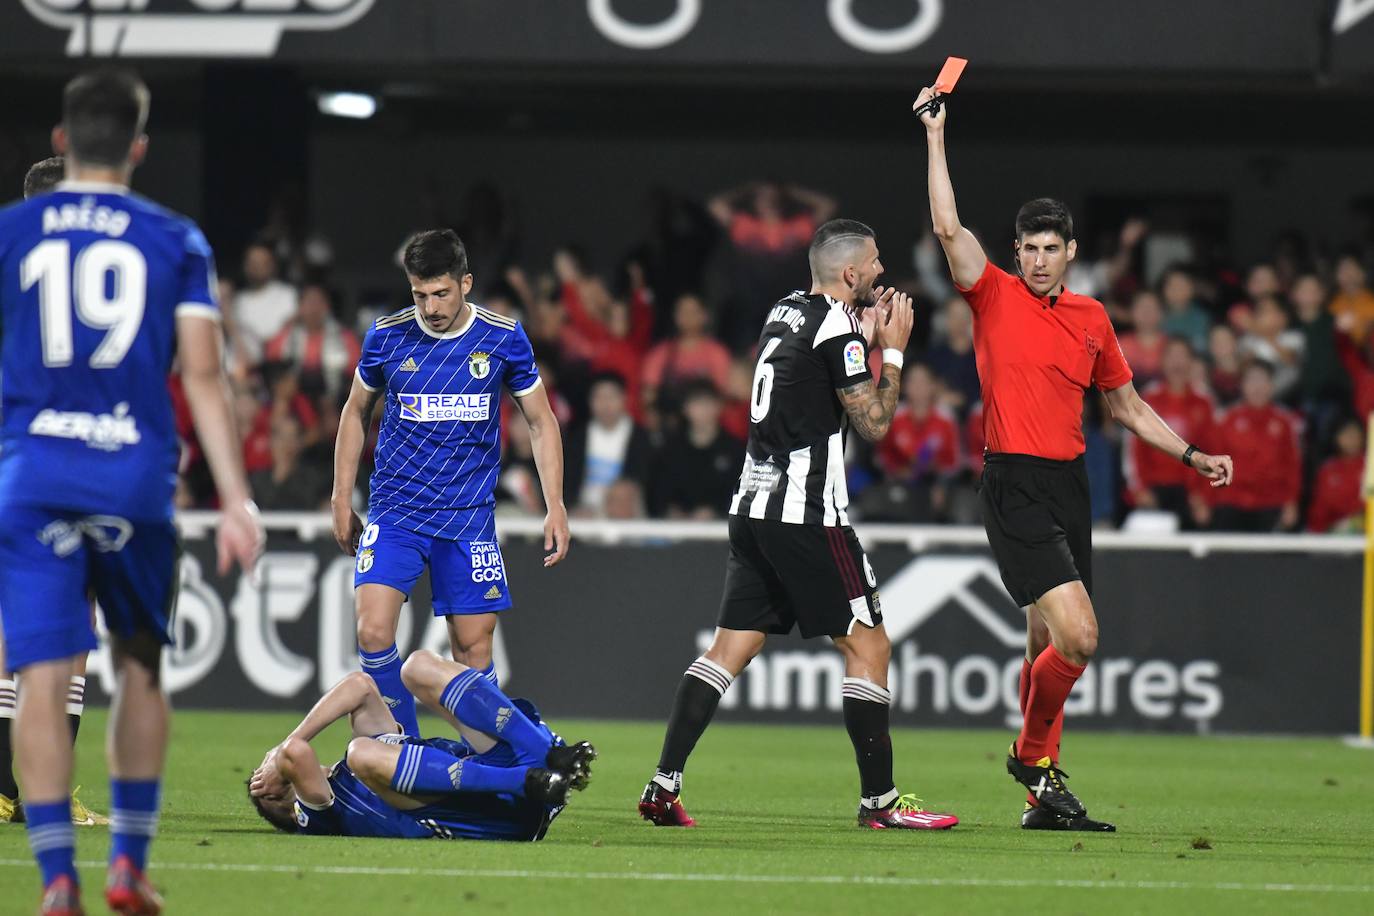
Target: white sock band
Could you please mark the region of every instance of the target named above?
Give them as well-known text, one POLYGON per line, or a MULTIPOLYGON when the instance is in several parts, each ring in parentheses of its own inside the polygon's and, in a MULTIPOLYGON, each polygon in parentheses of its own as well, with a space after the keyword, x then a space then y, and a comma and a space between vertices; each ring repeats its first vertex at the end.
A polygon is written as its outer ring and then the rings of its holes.
POLYGON ((80 717, 84 712, 84 694, 86 677, 74 675, 70 679, 67 695, 66 711, 68 715, 80 717))
POLYGON ((0 719, 14 719, 16 710, 17 698, 16 682, 12 679, 1 679, 0 684, 0 719))
POLYGON ((844 677, 842 687, 842 697, 877 703, 883 705, 891 706, 891 694, 889 690, 863 678, 844 677))
POLYGON ((685 672, 686 675, 696 677, 709 685, 722 695, 728 689, 734 678, 728 671, 718 664, 702 656, 692 663, 685 672))
POLYGON ((874 810, 884 808, 893 803, 899 795, 898 791, 895 787, 883 795, 872 797, 865 797, 861 798, 861 806, 874 810))

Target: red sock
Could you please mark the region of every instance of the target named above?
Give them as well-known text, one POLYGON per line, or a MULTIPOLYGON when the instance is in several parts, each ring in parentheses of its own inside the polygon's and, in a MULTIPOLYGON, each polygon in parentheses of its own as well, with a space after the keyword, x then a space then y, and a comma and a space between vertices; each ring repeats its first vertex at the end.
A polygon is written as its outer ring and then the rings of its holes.
POLYGON ((1031 667, 1030 688, 1022 729, 1017 742, 1018 757, 1024 763, 1035 764, 1040 758, 1050 756, 1053 727, 1074 684, 1084 671, 1084 666, 1071 665, 1052 644, 1040 654, 1031 667))
POLYGON ((1051 727, 1048 743, 1048 754, 1057 767, 1060 757, 1060 748, 1064 723, 1064 711, 1062 705, 1051 727))

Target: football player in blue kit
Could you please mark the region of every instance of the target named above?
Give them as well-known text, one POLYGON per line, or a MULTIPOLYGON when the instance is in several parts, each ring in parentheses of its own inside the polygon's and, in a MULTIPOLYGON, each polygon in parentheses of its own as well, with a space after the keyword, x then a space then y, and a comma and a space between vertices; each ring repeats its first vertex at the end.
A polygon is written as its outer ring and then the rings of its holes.
POLYGON ((495 680, 492 640, 498 612, 513 606, 493 521, 494 490, 501 459, 500 401, 503 389, 512 393, 528 427, 547 512, 544 527, 547 568, 563 560, 569 545, 568 517, 562 501, 563 452, 559 426, 539 377, 530 341, 519 323, 465 300, 473 282, 463 242, 451 230, 430 230, 411 237, 401 258, 415 304, 374 322, 363 340, 362 354, 337 433, 332 501, 334 534, 342 550, 356 558, 354 581, 360 661, 407 734, 418 734, 414 699, 402 682, 396 631, 401 607, 427 565, 430 571, 434 614, 445 617, 453 658, 495 680), (372 410, 380 399, 384 409, 371 478, 367 526, 363 526, 351 504, 372 410))
POLYGON ((401 666, 405 687, 458 731, 461 739, 405 735, 371 677, 358 673, 348 675, 328 691, 284 741, 269 750, 249 780, 248 793, 259 814, 283 832, 322 835, 539 841, 567 802, 569 789, 585 789, 596 752, 587 741, 568 746, 546 726, 528 700, 509 698, 481 672, 418 649, 401 666), (345 756, 330 768, 323 767, 309 742, 333 722, 348 717, 352 735, 345 756))
MULTIPOLYGON (((24 819, 17 783, 14 778, 11 728, 17 704, 17 684, 5 663, 2 632, 0 635, 0 822, 22 823, 24 819)), ((23 195, 25 199, 51 192, 65 177, 65 162, 61 156, 41 160, 30 167, 23 180, 23 195)), ((68 688, 66 713, 71 727, 71 738, 75 744, 84 712, 84 698, 88 660, 82 655, 75 664, 68 688)), ((74 790, 71 800, 72 822, 81 826, 108 825, 110 820, 86 807, 78 798, 74 790)))
POLYGON ((0 448, 0 605, 9 667, 23 677, 13 734, 30 841, 45 887, 41 912, 53 916, 81 914, 69 802, 73 754, 65 714, 69 681, 77 661, 96 646, 87 591, 95 595, 109 633, 116 677, 108 745, 112 803, 112 839, 106 901, 119 914, 156 914, 162 903, 144 877, 148 847, 156 831, 170 713, 160 682, 161 647, 171 642, 170 624, 178 580, 178 541, 172 518, 179 447, 166 380, 175 353, 201 445, 207 456, 224 512, 217 542, 221 575, 235 562, 249 569, 261 550, 263 535, 246 483, 221 363, 221 334, 211 250, 194 223, 128 191, 130 176, 147 151, 148 90, 136 76, 123 71, 98 71, 75 78, 64 90, 62 123, 53 131, 54 152, 65 156, 66 180, 53 191, 0 211, 0 367, 4 378, 0 448))

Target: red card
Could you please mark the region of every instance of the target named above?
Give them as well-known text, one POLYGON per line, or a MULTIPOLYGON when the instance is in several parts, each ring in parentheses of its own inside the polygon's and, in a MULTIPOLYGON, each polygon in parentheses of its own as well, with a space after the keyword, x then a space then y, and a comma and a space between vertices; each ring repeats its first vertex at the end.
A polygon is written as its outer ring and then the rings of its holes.
POLYGON ((934 87, 939 94, 948 94, 952 92, 968 62, 966 59, 950 56, 946 61, 937 77, 934 87))

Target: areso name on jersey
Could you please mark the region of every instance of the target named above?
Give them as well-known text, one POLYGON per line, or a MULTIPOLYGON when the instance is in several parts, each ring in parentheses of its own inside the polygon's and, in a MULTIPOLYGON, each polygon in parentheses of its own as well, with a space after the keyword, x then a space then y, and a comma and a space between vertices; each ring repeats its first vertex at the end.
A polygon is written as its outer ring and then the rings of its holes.
POLYGON ((490 417, 491 393, 429 394, 415 394, 397 393, 397 400, 401 418, 415 422, 459 421, 467 422, 484 421, 490 417))

